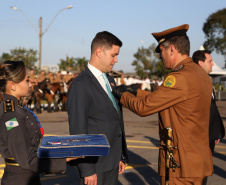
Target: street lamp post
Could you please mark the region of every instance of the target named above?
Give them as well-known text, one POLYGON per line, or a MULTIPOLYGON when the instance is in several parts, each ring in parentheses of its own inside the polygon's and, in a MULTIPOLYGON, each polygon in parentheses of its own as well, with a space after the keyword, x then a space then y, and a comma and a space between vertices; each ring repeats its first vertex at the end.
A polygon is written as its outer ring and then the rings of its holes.
POLYGON ((70 9, 74 7, 71 5, 70 5, 66 7, 57 12, 57 13, 47 27, 43 33, 42 30, 42 17, 40 17, 39 22, 39 29, 40 27, 39 34, 36 28, 26 14, 21 10, 14 6, 11 6, 11 9, 16 10, 22 13, 27 19, 34 29, 35 31, 39 36, 39 63, 38 67, 40 71, 41 67, 42 59, 42 37, 45 33, 56 18, 63 10, 70 9))

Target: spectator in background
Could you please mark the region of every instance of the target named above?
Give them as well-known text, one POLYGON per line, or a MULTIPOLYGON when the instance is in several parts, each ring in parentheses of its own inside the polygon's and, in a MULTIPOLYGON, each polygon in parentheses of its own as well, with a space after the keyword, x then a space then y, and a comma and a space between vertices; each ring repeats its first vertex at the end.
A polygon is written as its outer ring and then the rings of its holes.
MULTIPOLYGON (((219 112, 216 104, 216 100, 214 88, 213 88, 211 104, 210 110, 209 127, 209 143, 212 154, 213 154, 215 146, 215 144, 217 144, 221 141, 219 140, 225 136, 225 129, 219 112)), ((210 54, 211 54, 211 51, 207 50, 199 50, 194 52, 192 58, 194 62, 204 69, 207 74, 209 74, 211 71, 212 73, 212 66, 214 66, 213 60, 210 54)), ((203 182, 203 185, 206 185, 207 183, 207 177, 206 177, 203 182)))
MULTIPOLYGON (((214 152, 215 144, 218 144, 221 138, 223 138, 225 135, 225 129, 220 115, 218 109, 216 105, 216 100, 215 93, 214 89, 213 89, 211 105, 210 109, 209 132, 210 146, 212 153, 214 152)), ((194 62, 204 69, 208 75, 211 71, 212 73, 212 67, 214 64, 211 55, 211 51, 207 50, 199 50, 195 52, 194 53, 192 57, 194 62)))
POLYGON ((133 78, 132 78, 129 76, 128 75, 125 81, 126 85, 128 86, 133 84, 133 78))
POLYGON ((124 81, 125 75, 123 74, 122 73, 120 81, 121 85, 126 85, 125 80, 124 81))

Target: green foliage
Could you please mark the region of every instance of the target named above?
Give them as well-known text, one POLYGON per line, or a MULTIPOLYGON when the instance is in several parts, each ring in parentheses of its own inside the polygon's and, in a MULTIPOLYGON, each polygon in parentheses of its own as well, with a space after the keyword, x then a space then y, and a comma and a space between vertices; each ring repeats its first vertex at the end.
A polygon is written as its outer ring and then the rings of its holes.
POLYGON ((77 57, 79 58, 76 58, 76 67, 78 72, 80 72, 84 70, 88 63, 88 61, 85 57, 81 58, 77 57))
POLYGON ((205 34, 206 40, 204 43, 204 47, 210 50, 215 50, 216 52, 222 54, 226 59, 226 8, 223 9, 218 11, 210 15, 207 19, 203 26, 203 30, 205 34))
POLYGON ((219 91, 221 91, 225 90, 223 85, 222 85, 218 83, 215 85, 215 89, 219 91))
POLYGON ((80 72, 83 70, 84 70, 85 66, 88 64, 88 60, 84 57, 83 58, 77 57, 79 58, 69 57, 67 56, 65 60, 64 59, 60 59, 60 64, 58 64, 61 70, 75 71, 80 72))
POLYGON ((12 56, 11 55, 7 53, 3 53, 0 59, 0 61, 12 60, 12 56))
POLYGON ((18 47, 20 48, 17 48, 10 50, 10 54, 8 53, 3 53, 0 59, 2 61, 10 60, 15 61, 23 61, 25 64, 26 68, 31 69, 32 67, 33 69, 35 65, 35 61, 36 63, 38 59, 36 56, 37 54, 37 50, 30 49, 28 50, 24 48, 18 47))
POLYGON ((149 48, 143 48, 145 47, 138 48, 138 50, 134 55, 135 58, 137 58, 133 61, 132 65, 135 66, 135 70, 138 76, 142 77, 142 78, 147 76, 147 74, 150 79, 152 75, 155 75, 159 77, 165 76, 168 74, 169 70, 166 70, 163 65, 161 60, 157 57, 160 55, 155 53, 156 44, 154 42, 153 44, 148 47, 149 48))
POLYGON ((162 61, 158 61, 156 65, 156 69, 155 67, 156 70, 154 74, 156 74, 156 76, 160 77, 164 76, 165 77, 171 70, 165 68, 163 62, 162 61))
POLYGON ((64 59, 60 59, 60 64, 58 64, 60 69, 63 70, 68 70, 69 71, 74 70, 75 64, 75 58, 67 56, 66 57, 65 61, 64 59))

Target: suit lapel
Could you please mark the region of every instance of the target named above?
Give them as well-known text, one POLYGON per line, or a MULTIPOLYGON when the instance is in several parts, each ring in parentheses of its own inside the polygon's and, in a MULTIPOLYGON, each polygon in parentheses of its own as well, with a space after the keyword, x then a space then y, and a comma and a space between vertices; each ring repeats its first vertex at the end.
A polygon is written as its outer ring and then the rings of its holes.
MULTIPOLYGON (((92 73, 86 65, 85 71, 89 78, 92 84, 93 83, 94 85, 104 97, 107 101, 109 103, 110 103, 115 110, 117 113, 117 111, 114 106, 108 95, 100 84, 96 78, 92 73)), ((111 84, 110 81, 109 83, 111 84)))
MULTIPOLYGON (((110 75, 107 74, 107 77, 110 85, 112 89, 113 89, 115 85, 116 85, 114 80, 111 80, 114 78, 109 78, 110 75)), ((121 111, 120 110, 121 108, 119 106, 119 102, 115 97, 116 104, 118 109, 118 114, 120 118, 121 115, 121 111)))

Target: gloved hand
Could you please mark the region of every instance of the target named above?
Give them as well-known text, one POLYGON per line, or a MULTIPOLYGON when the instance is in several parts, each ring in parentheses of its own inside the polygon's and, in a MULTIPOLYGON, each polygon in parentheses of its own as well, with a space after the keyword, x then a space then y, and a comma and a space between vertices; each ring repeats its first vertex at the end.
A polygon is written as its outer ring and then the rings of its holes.
POLYGON ((127 91, 134 95, 135 97, 137 94, 137 88, 132 86, 126 86, 127 91))
POLYGON ((119 100, 121 99, 122 93, 126 91, 127 90, 125 85, 122 85, 114 87, 113 86, 112 91, 113 95, 119 100))
POLYGON ((126 91, 131 93, 132 94, 136 96, 137 94, 137 88, 131 86, 119 85, 121 86, 117 86, 112 89, 112 92, 115 97, 119 100, 121 99, 122 93, 126 91))

